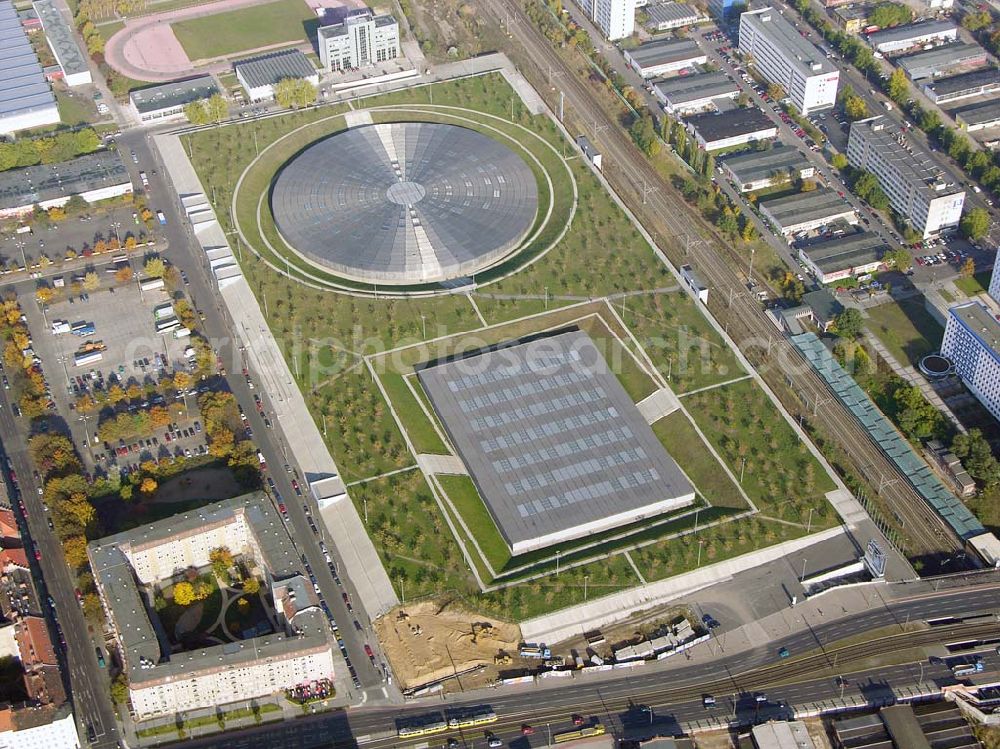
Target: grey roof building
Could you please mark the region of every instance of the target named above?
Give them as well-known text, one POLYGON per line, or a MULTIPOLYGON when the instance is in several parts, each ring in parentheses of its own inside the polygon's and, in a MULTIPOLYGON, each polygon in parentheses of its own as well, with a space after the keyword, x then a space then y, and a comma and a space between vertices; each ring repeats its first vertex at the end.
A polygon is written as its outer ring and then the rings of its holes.
POLYGON ((958 180, 939 165, 921 145, 907 137, 891 120, 882 115, 852 122, 849 135, 847 155, 852 166, 870 171, 877 177, 893 208, 910 223, 925 238, 959 224, 966 194, 958 180))
POLYGON ((960 128, 968 132, 972 132, 1000 125, 1000 101, 995 100, 980 104, 964 107, 952 113, 960 128))
POLYGON ((671 2, 673 1, 646 5, 644 9, 649 20, 645 25, 648 30, 662 32, 672 29, 699 23, 704 18, 695 6, 680 2, 671 2))
POLYGON ((907 76, 914 81, 946 75, 964 68, 987 64, 988 56, 983 48, 975 44, 956 43, 941 46, 931 50, 901 57, 896 60, 896 65, 903 69, 907 76))
POLYGON ((947 40, 952 41, 958 38, 957 26, 949 20, 928 20, 922 22, 898 26, 873 33, 868 36, 868 42, 877 51, 888 54, 904 50, 935 40, 947 40))
POLYGON ((771 185, 776 174, 784 172, 800 179, 806 179, 815 175, 815 168, 800 150, 794 147, 790 147, 779 143, 769 150, 744 153, 725 157, 721 162, 722 168, 732 182, 738 186, 741 191, 746 192, 763 189, 771 185))
POLYGON ((830 283, 841 279, 874 271, 881 265, 881 259, 888 246, 876 234, 868 232, 859 232, 840 238, 814 241, 798 245, 799 256, 822 283, 830 283))
POLYGON ((93 82, 87 58, 77 41, 76 37, 69 23, 52 0, 35 0, 33 6, 41 21, 49 45, 63 71, 65 83, 70 86, 85 85, 93 82))
POLYGON ((514 555, 596 533, 688 506, 694 499, 693 487, 658 440, 589 336, 575 328, 477 351, 449 360, 429 363, 417 373, 498 528, 514 555))
POLYGON ((693 133, 700 144, 707 150, 717 150, 775 137, 777 133, 777 126, 758 108, 742 108, 720 113, 709 113, 696 115, 685 120, 686 127, 693 133))
POLYGON ((208 98, 221 92, 213 77, 208 75, 182 80, 132 91, 130 97, 132 108, 141 121, 184 119, 183 108, 192 102, 208 98))
POLYGON ((0 0, 0 70, 4 71, 0 79, 0 133, 6 133, 58 123, 60 119, 55 99, 12 2, 8 0, 0 0))
MULTIPOLYGON (((285 661, 284 679, 296 669, 286 663, 293 658, 309 664, 316 655, 321 663, 331 660, 325 618, 310 587, 300 583, 305 573, 285 525, 265 493, 255 492, 211 505, 89 543, 88 554, 101 599, 121 648, 134 707, 140 716, 173 711, 177 704, 213 705, 231 699, 218 699, 220 674, 250 676, 260 674, 249 669, 269 668, 285 661), (142 589, 177 575, 188 566, 207 564, 209 551, 224 544, 237 556, 247 550, 266 573, 266 585, 273 589, 278 617, 284 628, 275 633, 173 653, 161 640, 148 609, 151 603, 142 589), (192 681, 200 679, 203 692, 190 695, 192 681), (188 692, 182 698, 170 693, 173 686, 188 692)), ((229 693, 265 694, 275 691, 265 683, 236 683, 222 676, 229 693)), ((329 671, 313 678, 332 676, 332 660, 329 671)))
POLYGON ((315 86, 320 82, 318 72, 306 56, 300 50, 292 48, 233 62, 237 78, 246 91, 251 102, 273 98, 275 85, 280 81, 286 79, 296 79, 307 80, 315 86))
POLYGON ((627 62, 644 78, 648 78, 689 67, 696 64, 701 64, 707 62, 707 56, 693 40, 676 38, 660 39, 644 43, 633 49, 625 50, 623 54, 627 62))
POLYGON ((0 218, 19 215, 32 210, 34 205, 38 204, 45 208, 66 203, 73 195, 78 195, 91 202, 132 191, 131 178, 117 151, 104 150, 53 164, 39 165, 0 172, 0 218))
POLYGON ((717 99, 735 99, 739 94, 739 88, 733 80, 721 72, 699 74, 676 77, 655 81, 653 93, 669 114, 683 114, 702 110, 711 105, 717 99))
POLYGON ((811 191, 760 201, 759 210, 786 236, 815 229, 836 220, 841 220, 857 224, 858 218, 852 207, 832 189, 824 187, 811 191))
POLYGON ((1000 91, 1000 70, 994 67, 989 67, 985 69, 931 81, 922 86, 924 93, 934 102, 940 104, 956 101, 961 99, 1000 91))
POLYGON ((437 123, 378 123, 354 128, 310 145, 283 168, 271 190, 271 204, 276 224, 286 242, 309 260, 349 278, 368 283, 403 284, 433 282, 470 276, 513 252, 531 229, 537 210, 537 181, 525 161, 505 144, 469 128, 437 123))

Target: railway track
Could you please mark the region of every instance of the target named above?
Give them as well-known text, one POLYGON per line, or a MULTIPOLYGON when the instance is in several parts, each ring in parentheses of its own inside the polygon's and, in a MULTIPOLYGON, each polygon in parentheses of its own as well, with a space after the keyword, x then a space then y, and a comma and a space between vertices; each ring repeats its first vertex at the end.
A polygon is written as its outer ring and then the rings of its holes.
MULTIPOLYGON (((926 645, 939 644, 954 639, 967 639, 996 633, 996 621, 981 623, 967 623, 916 631, 903 631, 886 635, 868 641, 835 647, 826 647, 801 657, 730 673, 713 680, 689 679, 690 683, 681 686, 645 688, 633 684, 622 690, 610 690, 595 697, 587 697, 577 689, 572 711, 582 715, 606 715, 624 712, 637 703, 664 706, 698 701, 706 694, 724 694, 747 695, 753 692, 823 678, 823 672, 850 675, 853 663, 926 645)), ((537 726, 547 723, 565 724, 567 717, 566 705, 555 705, 550 708, 504 711, 501 705, 497 707, 497 720, 488 725, 491 732, 517 731, 525 722, 537 726)), ((400 740, 390 728, 373 737, 373 744, 398 744, 400 740)), ((427 736, 410 740, 434 744, 444 739, 427 736)), ((422 712, 416 709, 409 717, 419 716, 422 712)), ((434 713, 434 708, 426 708, 423 713, 434 713)))
POLYGON ((796 348, 776 330, 757 302, 746 293, 745 282, 723 257, 735 251, 721 247, 708 224, 667 184, 634 145, 622 127, 606 114, 590 88, 561 57, 514 0, 479 0, 478 7, 497 24, 502 24, 522 49, 511 51, 514 61, 526 56, 528 64, 517 65, 556 112, 560 108, 546 79, 556 81, 564 97, 565 118, 578 120, 591 138, 598 141, 605 156, 603 173, 635 215, 639 216, 651 234, 673 238, 671 262, 691 262, 712 288, 709 309, 773 389, 789 387, 801 403, 784 405, 805 417, 836 441, 859 475, 876 487, 878 495, 903 526, 908 556, 945 556, 963 548, 962 540, 929 507, 846 408, 833 395, 796 348), (693 230, 699 226, 707 240, 693 230))

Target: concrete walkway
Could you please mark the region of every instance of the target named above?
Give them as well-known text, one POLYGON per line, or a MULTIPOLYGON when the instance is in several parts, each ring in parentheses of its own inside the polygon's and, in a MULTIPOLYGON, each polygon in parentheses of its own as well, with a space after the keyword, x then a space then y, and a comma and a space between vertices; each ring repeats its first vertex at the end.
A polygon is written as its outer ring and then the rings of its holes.
POLYGON ((648 424, 652 424, 676 410, 680 407, 680 403, 676 395, 669 389, 659 389, 638 403, 636 407, 648 424))
POLYGON ((462 460, 456 456, 448 455, 426 454, 418 454, 416 458, 421 471, 426 474, 437 474, 468 475, 468 471, 462 460))
POLYGON ((844 533, 844 528, 839 526, 812 535, 778 544, 724 561, 704 566, 693 571, 592 600, 586 603, 521 622, 522 637, 529 642, 558 642, 582 635, 586 631, 599 628, 627 618, 639 612, 662 605, 724 581, 749 568, 765 564, 844 533))
MULTIPOLYGON (((234 335, 245 352, 250 367, 258 375, 275 411, 275 427, 284 439, 307 481, 339 479, 340 472, 323 439, 251 289, 241 275, 227 280, 220 293, 234 335)), ((343 488, 340 501, 326 505, 320 515, 369 616, 374 618, 397 605, 398 600, 386 572, 354 506, 343 488)), ((200 182, 176 134, 165 133, 155 136, 156 144, 179 198, 203 193, 200 182)))

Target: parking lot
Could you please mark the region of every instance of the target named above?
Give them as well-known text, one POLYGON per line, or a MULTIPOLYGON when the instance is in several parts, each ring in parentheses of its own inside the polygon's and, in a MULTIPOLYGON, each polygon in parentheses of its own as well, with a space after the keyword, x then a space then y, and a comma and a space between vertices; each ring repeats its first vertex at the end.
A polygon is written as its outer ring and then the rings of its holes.
POLYGON ((141 231, 151 235, 150 229, 138 219, 133 207, 113 200, 114 205, 101 207, 82 215, 73 215, 59 221, 45 224, 35 222, 30 233, 15 234, 16 223, 9 222, 4 224, 5 231, 0 234, 0 262, 10 269, 22 268, 26 260, 29 269, 40 270, 39 259, 43 253, 54 262, 64 259, 69 249, 81 256, 86 247, 93 248, 97 242, 116 238, 123 244, 130 233, 138 238, 141 231))
POLYGON ((102 288, 88 293, 66 293, 42 311, 34 300, 25 305, 36 354, 42 358, 58 410, 64 415, 82 454, 92 468, 108 470, 137 464, 143 460, 165 458, 170 456, 204 454, 205 442, 197 417, 194 393, 163 396, 154 386, 191 367, 185 352, 190 347, 190 337, 175 338, 171 331, 161 335, 155 331, 154 308, 171 302, 166 290, 141 292, 135 281, 119 286, 111 273, 101 273, 102 288), (96 437, 98 422, 121 413, 135 413, 158 406, 168 409, 172 424, 153 429, 147 434, 113 444, 101 444, 96 437), (76 412, 76 400, 87 392, 96 400, 117 385, 128 394, 118 404, 104 403, 99 411, 84 416, 76 412), (83 335, 65 329, 83 327, 83 335))

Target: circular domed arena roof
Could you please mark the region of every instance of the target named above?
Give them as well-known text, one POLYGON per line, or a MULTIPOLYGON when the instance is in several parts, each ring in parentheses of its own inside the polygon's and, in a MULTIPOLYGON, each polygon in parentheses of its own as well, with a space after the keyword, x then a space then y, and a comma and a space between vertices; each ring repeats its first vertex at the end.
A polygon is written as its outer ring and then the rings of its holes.
POLYGON ((309 146, 284 166, 272 188, 271 209, 279 231, 290 247, 314 263, 350 279, 371 283, 406 284, 443 281, 470 275, 500 260, 519 245, 533 224, 537 210, 537 184, 532 170, 517 154, 499 142, 476 131, 453 125, 414 122, 368 125, 350 129, 309 146))

